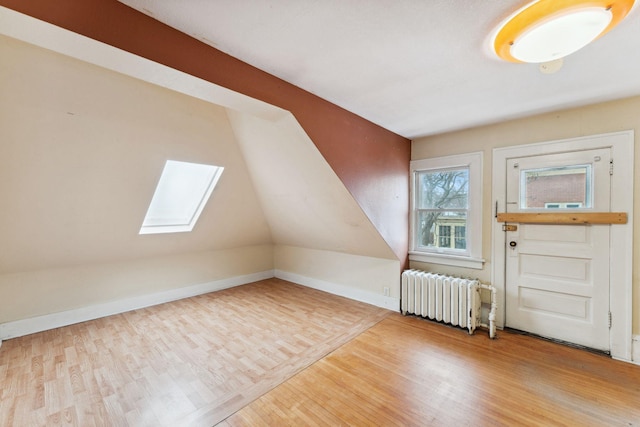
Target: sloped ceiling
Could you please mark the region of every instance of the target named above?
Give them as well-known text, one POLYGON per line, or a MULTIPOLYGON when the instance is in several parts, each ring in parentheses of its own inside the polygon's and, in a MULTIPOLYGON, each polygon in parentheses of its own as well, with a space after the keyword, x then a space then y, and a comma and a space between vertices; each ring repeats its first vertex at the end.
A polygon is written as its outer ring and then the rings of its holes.
MULTIPOLYGON (((0 192, 3 196, 3 208, 0 212, 0 272, 5 273, 161 255, 275 243, 393 259, 397 258, 291 115, 281 110, 123 52, 115 52, 117 73, 85 61, 94 56, 99 63, 113 54, 113 48, 77 37, 59 39, 66 54, 83 57, 81 61, 9 37, 0 36, 0 51, 5 60, 0 67, 0 83, 3 96, 0 105, 0 128, 3 134, 0 150, 0 192), (223 165, 226 169, 193 233, 141 236, 137 234, 166 159, 223 165), (163 88, 120 73, 146 75, 163 88), (292 148, 299 151, 299 162, 290 166, 292 148), (194 90, 201 99, 184 95, 194 90), (269 162, 259 161, 270 154, 269 162)), ((25 32, 56 44, 41 28, 25 32)))
POLYGON ((385 242, 315 146, 290 113, 274 122, 230 110, 229 114, 234 132, 246 159, 259 198, 271 228, 274 244, 319 249, 380 258, 395 259, 393 252, 385 242))
POLYGON ((24 40, 35 40, 50 48, 51 41, 57 41, 69 50, 107 68, 125 72, 112 64, 132 63, 123 59, 123 55, 128 52, 141 59, 125 71, 133 75, 161 85, 165 84, 203 100, 213 95, 224 97, 223 105, 237 108, 238 100, 250 98, 249 109, 262 111, 267 103, 291 112, 385 240, 404 266, 407 261, 408 233, 408 164, 410 157, 409 140, 376 125, 355 114, 228 55, 135 10, 115 0, 61 0, 53 4, 46 0, 0 0, 8 8, 0 8, 0 18, 3 22, 2 28, 10 30, 24 40), (34 30, 21 21, 30 16, 40 19, 43 26, 34 30), (78 41, 87 39, 99 42, 88 48, 78 41), (51 34, 51 28, 68 30, 62 34, 51 34), (105 49, 107 45, 117 49, 105 49))
POLYGON ((3 199, 0 214, 0 271, 4 273, 211 250, 266 244, 271 242, 270 228, 264 216, 224 108, 205 102, 0 35, 0 55, 5 59, 0 68, 0 90, 3 94, 0 103, 0 193, 3 199), (193 232, 167 235, 137 235, 165 162, 169 159, 226 166, 225 170, 193 232))
POLYGON ((637 4, 625 21, 611 32, 580 51, 566 58, 562 70, 552 75, 541 74, 536 64, 513 64, 498 61, 487 49, 489 34, 507 16, 529 2, 525 0, 470 1, 466 0, 378 0, 374 1, 346 0, 303 1, 295 0, 238 1, 119 0, 133 8, 246 62, 294 84, 398 134, 412 138, 501 121, 508 119, 640 94, 640 12, 637 4))

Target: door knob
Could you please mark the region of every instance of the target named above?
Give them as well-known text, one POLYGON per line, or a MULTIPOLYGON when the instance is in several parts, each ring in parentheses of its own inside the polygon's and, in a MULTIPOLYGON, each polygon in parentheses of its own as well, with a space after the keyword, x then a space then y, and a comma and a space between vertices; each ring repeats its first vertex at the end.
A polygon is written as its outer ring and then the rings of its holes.
POLYGON ((515 241, 511 241, 510 240, 509 245, 511 248, 515 248, 517 246, 517 242, 515 241))

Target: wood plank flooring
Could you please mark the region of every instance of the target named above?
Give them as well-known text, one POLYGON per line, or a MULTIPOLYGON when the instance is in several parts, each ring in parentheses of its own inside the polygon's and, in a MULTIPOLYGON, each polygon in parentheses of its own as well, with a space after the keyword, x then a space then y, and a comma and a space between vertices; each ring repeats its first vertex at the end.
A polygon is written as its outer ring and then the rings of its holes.
POLYGON ((213 425, 257 398, 272 388, 359 334, 390 313, 386 310, 275 279, 271 279, 222 291, 5 341, 0 349, 0 426, 76 425, 81 426, 138 426, 213 425))
POLYGON ((329 355, 225 420, 221 426, 312 425, 440 426, 640 426, 640 366, 613 360, 605 356, 522 335, 500 331, 497 340, 491 340, 482 332, 469 336, 463 331, 417 318, 393 314, 329 355))
POLYGON ((490 341, 483 331, 469 337, 463 330, 388 311, 278 280, 270 280, 7 341, 0 347, 0 426, 74 425, 79 426, 214 426, 350 425, 357 426, 640 426, 640 366, 530 337, 499 331, 498 339, 490 341))

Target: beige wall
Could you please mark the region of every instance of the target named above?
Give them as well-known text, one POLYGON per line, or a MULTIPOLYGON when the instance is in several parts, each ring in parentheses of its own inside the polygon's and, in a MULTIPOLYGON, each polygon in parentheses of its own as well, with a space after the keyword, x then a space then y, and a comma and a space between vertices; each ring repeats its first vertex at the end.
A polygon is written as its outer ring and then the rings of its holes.
POLYGON ((384 288, 389 287, 391 298, 399 299, 399 280, 401 265, 394 252, 379 233, 292 115, 288 113, 274 122, 246 114, 229 111, 229 116, 237 139, 248 165, 252 179, 271 229, 275 247, 274 268, 286 274, 283 278, 312 286, 318 283, 321 289, 331 291, 334 284, 336 293, 395 309, 390 300, 384 298, 384 288))
POLYGON ((0 38, 0 53, 3 58, 3 71, 0 84, 0 194, 3 198, 0 213, 0 272, 4 273, 123 260, 264 244, 271 242, 270 231, 224 109, 186 96, 7 38, 0 38), (192 233, 138 236, 138 232, 165 163, 169 159, 225 166, 224 172, 192 233))
POLYGON ((251 177, 271 229, 274 245, 301 247, 373 257, 397 260, 395 253, 386 242, 292 115, 288 113, 277 120, 270 121, 246 114, 229 111, 229 117, 239 145, 249 167, 251 177))
POLYGON ((0 37, 0 55, 3 59, 0 73, 0 218, 0 323, 228 278, 273 270, 272 240, 269 227, 252 184, 247 167, 223 108, 113 72, 5 37, 0 37), (225 170, 193 232, 140 236, 138 232, 166 159, 221 165, 225 170))
MULTIPOLYGON (((292 273, 310 281, 325 282, 343 287, 346 295, 357 299, 358 294, 372 294, 380 297, 384 296, 384 287, 390 287, 390 298, 400 299, 399 278, 400 261, 396 260, 385 259, 321 250, 289 246, 277 245, 274 250, 274 260, 276 270, 292 273)), ((388 307, 396 310, 400 307, 388 307)))
POLYGON ((133 260, 5 274, 0 274, 0 323, 24 319, 122 300, 129 298, 173 290, 189 286, 206 284, 210 282, 270 271, 273 269, 273 246, 264 245, 222 250, 180 254, 133 260))
MULTIPOLYGON (((627 130, 635 130, 635 174, 634 221, 637 225, 640 218, 640 186, 638 182, 640 163, 640 96, 621 100, 530 117, 487 126, 418 139, 412 142, 412 160, 478 151, 484 151, 483 180, 483 256, 487 261, 483 270, 472 270, 411 262, 412 267, 476 277, 488 283, 491 279, 491 228, 493 219, 491 194, 492 152, 494 148, 571 138, 627 130)), ((633 334, 640 334, 640 267, 640 235, 636 229, 634 233, 633 309, 634 313, 633 334)))

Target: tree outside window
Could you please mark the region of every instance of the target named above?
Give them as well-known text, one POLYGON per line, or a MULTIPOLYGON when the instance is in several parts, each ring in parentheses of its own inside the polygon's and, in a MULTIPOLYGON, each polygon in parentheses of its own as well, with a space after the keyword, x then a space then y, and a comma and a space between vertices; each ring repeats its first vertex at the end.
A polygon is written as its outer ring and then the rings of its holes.
POLYGON ((420 171, 416 174, 417 185, 416 199, 417 214, 418 246, 430 248, 447 248, 455 250, 466 249, 466 234, 468 213, 469 179, 469 168, 460 168, 458 169, 420 171))

